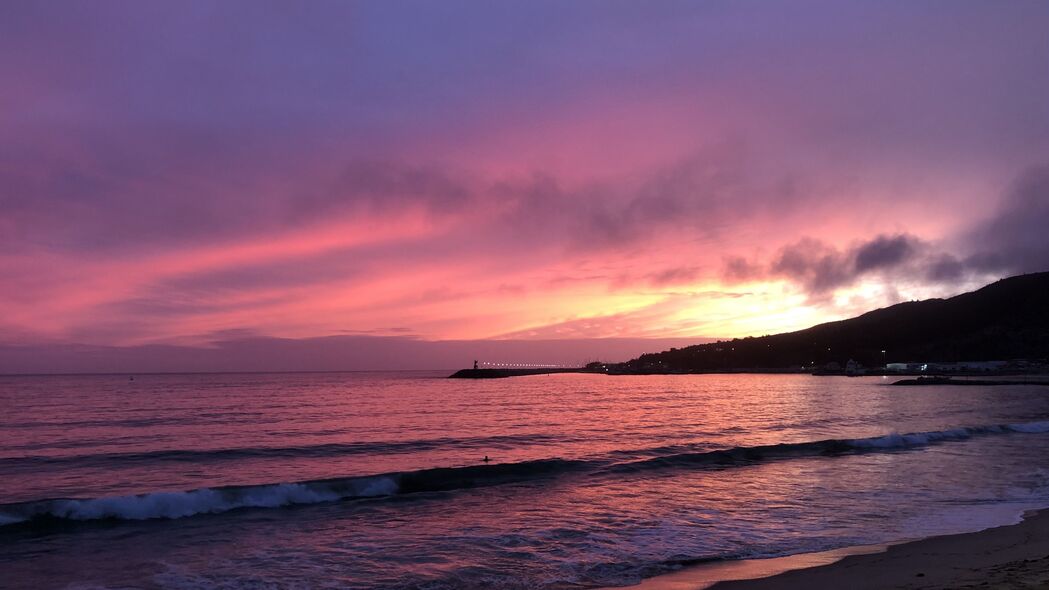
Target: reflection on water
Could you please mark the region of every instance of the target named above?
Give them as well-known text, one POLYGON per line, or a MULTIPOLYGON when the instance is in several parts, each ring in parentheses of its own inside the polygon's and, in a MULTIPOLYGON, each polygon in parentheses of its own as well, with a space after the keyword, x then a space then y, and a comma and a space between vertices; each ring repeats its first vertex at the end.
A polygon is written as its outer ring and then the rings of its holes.
POLYGON ((441 374, 176 375, 125 377, 0 377, 0 406, 9 408, 0 424, 0 504, 24 506, 55 498, 84 498, 76 509, 49 504, 47 518, 0 528, 0 565, 27 586, 60 587, 78 582, 145 587, 300 585, 372 588, 566 587, 622 585, 703 560, 789 554, 972 529, 1012 518, 1023 508, 1041 505, 1049 492, 1049 435, 1039 422, 1049 417, 1049 397, 1036 387, 892 388, 881 378, 818 378, 800 375, 610 376, 569 374, 486 381, 446 381, 441 374), (86 511, 123 520, 68 521, 86 511), (918 437, 854 441, 896 432, 918 437), (182 514, 198 514, 172 520, 128 520, 182 514), (1023 434, 1001 425, 1027 425, 1023 434), (196 496, 163 494, 194 489, 196 496), (150 494, 129 505, 131 494, 150 494))

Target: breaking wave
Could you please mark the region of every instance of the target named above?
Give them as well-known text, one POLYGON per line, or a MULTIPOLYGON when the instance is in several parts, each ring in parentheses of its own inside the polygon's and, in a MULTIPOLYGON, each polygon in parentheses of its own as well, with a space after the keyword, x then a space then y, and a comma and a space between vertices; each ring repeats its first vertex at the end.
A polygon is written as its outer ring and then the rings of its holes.
POLYGON ((269 508, 414 493, 444 491, 530 480, 562 473, 585 466, 587 462, 552 459, 525 462, 452 468, 440 468, 367 476, 328 479, 302 482, 204 488, 188 491, 159 492, 88 499, 50 499, 0 505, 0 526, 29 522, 118 520, 176 519, 200 514, 214 514, 242 508, 269 508))
POLYGON ((1028 423, 957 428, 946 430, 901 434, 895 433, 874 437, 851 439, 831 439, 793 443, 784 443, 671 454, 635 461, 615 464, 608 467, 610 472, 628 472, 659 468, 705 465, 714 467, 751 464, 764 461, 802 457, 829 456, 870 452, 903 450, 923 447, 937 443, 966 440, 975 437, 996 434, 1021 433, 1049 433, 1049 421, 1028 423))
POLYGON ((1049 421, 973 427, 852 439, 835 439, 674 453, 632 461, 547 459, 512 463, 429 469, 376 475, 300 482, 206 488, 188 491, 161 492, 87 499, 50 499, 0 505, 0 526, 37 522, 174 519, 203 514, 215 514, 243 508, 268 508, 427 492, 438 492, 544 479, 575 472, 588 472, 596 476, 639 472, 647 470, 673 468, 721 468, 794 458, 897 451, 997 434, 1025 433, 1049 433, 1049 421))

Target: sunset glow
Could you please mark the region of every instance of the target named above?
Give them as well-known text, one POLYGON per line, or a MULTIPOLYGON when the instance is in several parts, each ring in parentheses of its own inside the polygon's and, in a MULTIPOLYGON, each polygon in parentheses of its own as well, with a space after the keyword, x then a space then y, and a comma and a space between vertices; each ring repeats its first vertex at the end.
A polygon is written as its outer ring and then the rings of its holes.
POLYGON ((103 7, 14 4, 0 9, 0 45, 5 86, 0 93, 0 244, 0 344, 21 346, 174 344, 200 346, 235 338, 315 338, 360 335, 432 340, 590 338, 725 338, 793 330, 906 300, 955 294, 1008 274, 1044 268, 1047 256, 1027 237, 1048 221, 1049 83, 1045 75, 1045 4, 1012 3, 1009 10, 964 3, 950 22, 922 6, 823 3, 805 19, 784 19, 792 7, 662 5, 652 10, 629 4, 604 4, 597 19, 588 3, 521 6, 337 4, 307 7, 226 3, 183 10, 171 5, 112 2, 103 7))
POLYGON ((747 590, 1043 587, 1049 579, 1049 147, 1049 0, 919 0, 0 0, 0 588, 342 588, 358 590, 747 590))

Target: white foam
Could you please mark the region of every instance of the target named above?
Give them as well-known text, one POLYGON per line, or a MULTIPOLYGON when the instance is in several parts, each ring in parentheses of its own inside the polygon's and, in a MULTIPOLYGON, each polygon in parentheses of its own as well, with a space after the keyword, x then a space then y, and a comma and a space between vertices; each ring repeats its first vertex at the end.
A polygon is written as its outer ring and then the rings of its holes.
POLYGON ((982 431, 991 432, 1001 432, 999 428, 993 427, 985 430, 961 428, 940 431, 923 432, 903 434, 893 433, 887 435, 847 441, 848 445, 857 448, 906 448, 926 445, 936 441, 955 440, 964 440, 982 431))
POLYGON ((47 511, 51 516, 73 520, 121 519, 126 520, 175 519, 201 514, 213 514, 241 508, 265 508, 331 502, 347 497, 378 496, 396 493, 398 484, 391 478, 382 477, 364 480, 361 486, 354 486, 341 493, 322 485, 310 485, 298 483, 286 483, 234 489, 213 489, 207 488, 183 492, 160 492, 138 495, 108 497, 84 500, 57 500, 52 502, 47 511))
POLYGON ((1025 433, 1045 433, 1049 432, 1049 421, 1043 421, 1041 422, 1036 422, 1015 424, 1011 424, 1007 426, 1008 429, 1016 432, 1025 433))
POLYGON ((204 513, 225 511, 234 507, 222 498, 221 494, 211 489, 203 489, 187 492, 161 492, 132 496, 121 496, 84 500, 63 500, 55 501, 48 512, 53 516, 75 520, 90 520, 110 518, 133 520, 142 520, 154 518, 177 518, 204 513))
POLYGON ((28 519, 21 517, 0 513, 0 526, 8 525, 23 522, 28 519))
POLYGON ((905 446, 906 442, 903 435, 896 433, 892 433, 884 436, 861 439, 856 439, 848 441, 848 445, 859 448, 895 448, 905 446))
POLYGON ((392 495, 397 493, 398 489, 398 484, 392 477, 376 477, 366 481, 364 486, 360 489, 356 495, 362 497, 370 497, 392 495))

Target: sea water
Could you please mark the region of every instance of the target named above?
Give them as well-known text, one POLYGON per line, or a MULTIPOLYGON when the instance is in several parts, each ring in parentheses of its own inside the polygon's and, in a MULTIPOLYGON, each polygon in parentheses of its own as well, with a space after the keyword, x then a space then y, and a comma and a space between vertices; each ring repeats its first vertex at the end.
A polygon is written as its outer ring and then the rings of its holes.
POLYGON ((1023 510, 1049 506, 1049 388, 1036 386, 892 387, 889 379, 774 375, 619 376, 566 374, 474 381, 445 379, 446 373, 387 373, 47 376, 0 376, 0 588, 535 588, 560 589, 629 585, 686 565, 793 554, 972 530, 1014 521, 1023 510))

